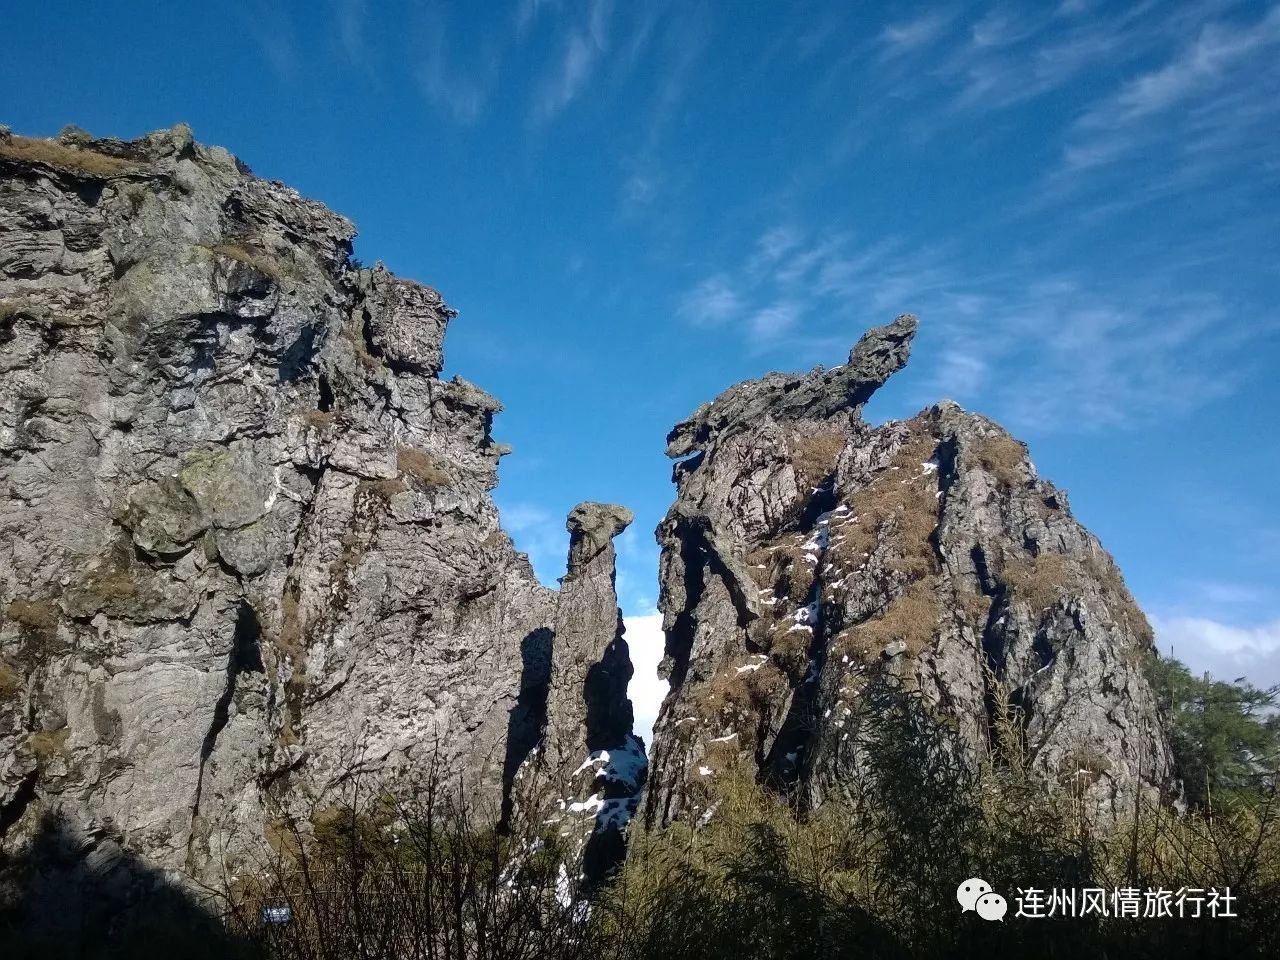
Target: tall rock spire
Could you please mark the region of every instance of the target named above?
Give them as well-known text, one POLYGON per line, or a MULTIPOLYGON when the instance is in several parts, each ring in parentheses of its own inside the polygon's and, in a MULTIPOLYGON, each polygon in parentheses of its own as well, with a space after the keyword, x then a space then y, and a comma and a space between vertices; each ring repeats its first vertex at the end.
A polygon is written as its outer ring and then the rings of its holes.
POLYGON ((626 826, 635 812, 647 767, 643 742, 633 732, 633 709, 626 690, 633 671, 616 594, 614 539, 633 521, 633 513, 622 506, 588 502, 575 507, 566 521, 570 537, 567 574, 563 577, 556 616, 545 742, 539 775, 546 813, 581 856, 581 871, 587 883, 594 883, 622 860, 626 826))

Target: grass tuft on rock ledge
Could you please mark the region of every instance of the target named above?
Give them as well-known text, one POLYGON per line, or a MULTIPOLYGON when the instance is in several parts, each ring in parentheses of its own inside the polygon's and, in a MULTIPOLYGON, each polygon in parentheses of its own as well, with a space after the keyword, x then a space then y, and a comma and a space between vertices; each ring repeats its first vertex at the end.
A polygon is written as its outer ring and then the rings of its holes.
POLYGON ((97 179, 105 179, 139 173, 143 168, 135 163, 90 149, 65 145, 56 141, 14 135, 0 141, 0 158, 28 164, 39 164, 70 173, 97 179))

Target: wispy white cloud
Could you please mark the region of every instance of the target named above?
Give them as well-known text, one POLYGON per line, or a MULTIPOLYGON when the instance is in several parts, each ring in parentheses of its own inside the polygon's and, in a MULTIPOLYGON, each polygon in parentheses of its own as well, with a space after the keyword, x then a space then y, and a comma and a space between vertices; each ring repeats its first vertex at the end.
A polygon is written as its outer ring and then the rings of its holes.
POLYGON ((684 319, 697 325, 709 326, 721 324, 740 315, 745 304, 727 275, 719 274, 705 279, 683 296, 676 308, 677 314, 684 319))
POLYGON ((585 88, 602 56, 608 48, 610 20, 613 12, 613 0, 591 0, 582 21, 574 25, 565 33, 561 55, 551 71, 544 79, 535 97, 531 117, 532 122, 541 123, 552 120, 580 95, 585 88))
POLYGON ((473 123, 480 117, 497 82, 505 38, 490 38, 478 49, 464 55, 453 46, 449 22, 442 8, 431 6, 423 8, 420 15, 417 79, 422 92, 431 104, 457 122, 463 124, 473 123), (467 63, 465 70, 460 63, 467 63))
POLYGON ((274 73, 285 83, 294 83, 299 79, 302 63, 299 55, 294 27, 287 5, 281 3, 277 0, 255 0, 252 13, 246 14, 244 20, 248 34, 259 47, 274 73))
POLYGON ((623 197, 624 205, 631 207, 641 206, 650 203, 657 194, 657 184, 653 176, 634 172, 625 182, 623 186, 623 197))
POLYGON ((1044 23, 1043 18, 1036 15, 1034 10, 1015 10, 1005 7, 987 12, 973 25, 970 32, 972 44, 978 48, 995 48, 1008 47, 1022 42, 1036 34, 1044 23))
POLYGON ((554 9, 558 10, 560 6, 559 0, 517 0, 515 16, 515 29, 517 37, 523 37, 533 26, 538 20, 543 12, 554 9))
POLYGON ((338 43, 341 50, 351 64, 365 64, 368 53, 365 26, 369 21, 369 11, 368 0, 330 0, 331 9, 333 13, 338 43))
POLYGON ((899 56, 926 48, 942 37, 954 16, 948 11, 933 11, 915 19, 886 25, 881 32, 880 39, 884 56, 889 57, 899 56))
POLYGON ((1198 617, 1152 617, 1159 648, 1188 664, 1195 672, 1208 672, 1220 679, 1231 680, 1243 675, 1256 685, 1265 687, 1280 683, 1280 619, 1246 626, 1235 625, 1202 616, 1198 617))
MULTIPOLYGON (((940 393, 1005 420, 1017 429, 1041 432, 1098 430, 1182 415, 1233 392, 1253 370, 1247 363, 1246 340, 1227 303, 1214 294, 1185 292, 1177 282, 1177 264, 1119 283, 1102 284, 1067 273, 1053 273, 1030 263, 991 267, 961 242, 915 249, 891 237, 860 246, 844 233, 799 232, 792 223, 769 234, 742 258, 742 268, 714 273, 685 294, 678 312, 687 320, 734 330, 749 351, 788 352, 792 362, 821 359, 816 352, 847 348, 867 328, 907 311, 922 315, 921 349, 914 367, 920 403, 934 402, 940 393)), ((1278 336, 1275 321, 1258 320, 1249 337, 1278 336)))
POLYGON ((765 347, 779 340, 794 328, 799 318, 800 310, 796 303, 780 302, 770 305, 753 313, 748 320, 749 335, 757 348, 765 347))
POLYGON ((1111 163, 1148 143, 1170 140, 1178 147, 1194 150, 1208 140, 1216 153, 1228 145, 1254 139, 1273 147, 1275 123, 1280 117, 1277 90, 1280 71, 1280 6, 1275 7, 1257 23, 1212 22, 1201 26, 1196 36, 1158 68, 1142 73, 1087 109, 1076 122, 1065 147, 1064 161, 1070 173, 1111 163))

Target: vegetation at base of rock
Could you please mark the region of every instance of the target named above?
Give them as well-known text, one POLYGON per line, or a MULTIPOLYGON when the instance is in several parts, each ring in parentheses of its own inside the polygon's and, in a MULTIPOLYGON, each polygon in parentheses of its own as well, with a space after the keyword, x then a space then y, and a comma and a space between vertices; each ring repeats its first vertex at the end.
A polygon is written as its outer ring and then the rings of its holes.
POLYGON ((138 164, 94 150, 62 144, 56 141, 12 135, 0 140, 0 158, 27 164, 41 164, 59 170, 97 179, 102 179, 139 173, 142 169, 138 164))
MULTIPOLYGON (((975 768, 956 761, 955 731, 915 695, 874 683, 865 690, 864 757, 848 792, 812 810, 759 783, 750 765, 717 759, 698 799, 705 814, 650 831, 634 823, 627 862, 589 901, 561 865, 570 854, 564 839, 541 823, 516 818, 504 832, 493 830, 494 810, 470 802, 431 770, 424 779, 374 780, 356 769, 338 802, 277 813, 259 853, 227 863, 213 910, 224 919, 221 933, 188 919, 192 956, 216 955, 234 960, 338 960, 390 956, 405 960, 596 960, 705 960, 1013 956, 1174 958, 1211 956, 1270 957, 1280 945, 1280 803, 1275 775, 1255 777, 1207 811, 1178 812, 1144 800, 1108 828, 1089 821, 1073 788, 1050 791, 1026 773, 1030 758, 1011 753, 975 768), (1235 918, 1016 917, 1017 894, 1029 889, 1230 889, 1235 918), (954 890, 970 875, 986 878, 1010 903, 1009 913, 999 925, 959 911, 954 890), (263 908, 288 908, 288 923, 264 924, 263 908)), ((136 934, 135 916, 151 915, 148 893, 93 942, 94 956, 150 956, 155 929, 136 934)), ((166 927, 166 949, 181 945, 181 930, 166 927)), ((1106 758, 1080 756, 1072 759, 1101 770, 1106 758)))
MULTIPOLYGON (((507 835, 492 832, 489 818, 442 789, 367 788, 360 804, 326 808, 307 831, 295 829, 292 859, 273 852, 251 882, 227 891, 230 929, 249 944, 254 956, 277 958, 380 956, 394 942, 396 957, 599 958, 606 960, 955 957, 978 955, 1085 957, 1271 956, 1280 943, 1280 804, 1274 776, 1260 780, 1209 815, 1143 802, 1107 828, 1086 818, 1075 789, 1048 790, 1027 775, 1027 756, 972 768, 956 760, 953 729, 913 695, 880 684, 866 690, 865 758, 848 794, 807 810, 758 782, 748 764, 717 763, 698 799, 707 814, 650 831, 634 825, 626 864, 589 902, 573 902, 558 866, 565 853, 535 825, 517 823, 507 835), (1078 918, 1057 921, 1014 916, 1018 888, 1231 889, 1235 918, 1078 918), (1002 925, 958 912, 956 885, 975 874, 989 880, 1011 905, 1002 925), (289 905, 293 923, 265 928, 258 917, 265 904, 289 905)), ((1102 770, 1106 758, 1077 756, 1078 762, 1102 770)))
POLYGON ((1177 659, 1149 656, 1145 662, 1147 675, 1170 724, 1173 751, 1188 803, 1205 810, 1242 797, 1252 798, 1268 783, 1280 763, 1280 686, 1261 690, 1244 681, 1227 682, 1207 676, 1196 677, 1177 659))

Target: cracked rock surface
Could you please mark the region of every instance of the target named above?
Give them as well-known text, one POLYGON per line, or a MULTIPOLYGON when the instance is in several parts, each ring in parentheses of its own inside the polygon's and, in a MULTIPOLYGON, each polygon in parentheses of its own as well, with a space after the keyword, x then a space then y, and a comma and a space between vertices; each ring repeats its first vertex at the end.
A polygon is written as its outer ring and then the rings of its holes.
POLYGON ((560 831, 580 858, 584 879, 593 884, 622 862, 625 851, 625 831, 637 808, 647 766, 643 741, 633 733, 633 707, 626 693, 633 670, 616 595, 614 538, 633 522, 633 512, 621 506, 588 502, 577 505, 566 520, 570 538, 567 572, 562 581, 557 611, 544 751, 538 768, 547 824, 560 831))
POLYGON ((1038 477, 1024 446, 991 421, 946 401, 904 421, 871 428, 860 415, 872 393, 906 363, 917 321, 905 315, 865 335, 842 367, 803 375, 773 374, 732 387, 673 429, 668 440, 678 497, 656 532, 661 547, 659 604, 667 637, 663 671, 672 684, 655 726, 644 815, 653 823, 705 816, 714 799, 715 772, 736 765, 815 804, 848 786, 858 770, 858 719, 867 685, 877 679, 918 694, 928 708, 950 720, 971 760, 982 758, 996 735, 997 703, 1014 706, 1031 769, 1044 781, 1073 791, 1104 817, 1132 808, 1133 793, 1173 789, 1169 745, 1140 663, 1152 650, 1152 633, 1108 553, 1071 515, 1064 492, 1038 477))
POLYGON ((279 183, 259 179, 221 148, 201 146, 182 126, 129 143, 67 132, 57 141, 0 138, 0 843, 13 852, 54 812, 96 845, 109 842, 160 867, 212 878, 242 840, 260 842, 275 801, 323 803, 356 771, 410 768, 438 756, 443 774, 495 799, 541 737, 548 686, 561 750, 594 750, 571 726, 599 718, 600 748, 630 732, 629 704, 571 706, 589 656, 604 656, 603 698, 625 696, 626 660, 612 588, 612 537, 630 518, 626 511, 590 509, 571 522, 577 559, 559 602, 504 533, 490 495, 505 448, 490 437, 498 401, 463 379, 441 380, 443 332, 453 313, 434 290, 352 261, 352 224, 279 183), (571 638, 608 636, 585 660, 571 638), (572 673, 552 682, 552 636, 565 631, 554 667, 572 673))

